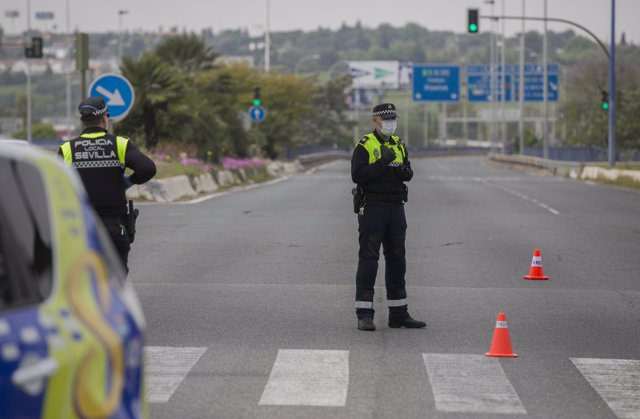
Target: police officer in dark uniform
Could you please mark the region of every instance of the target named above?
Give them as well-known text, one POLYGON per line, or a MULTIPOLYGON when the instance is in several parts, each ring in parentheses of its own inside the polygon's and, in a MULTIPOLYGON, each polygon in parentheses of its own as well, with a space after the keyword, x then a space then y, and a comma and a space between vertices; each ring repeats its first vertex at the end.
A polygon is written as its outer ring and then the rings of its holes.
POLYGON ((374 131, 361 139, 356 146, 352 156, 351 167, 352 181, 358 185, 355 191, 356 203, 354 210, 358 211, 359 237, 359 259, 356 277, 356 312, 358 320, 358 330, 375 331, 373 301, 375 280, 377 275, 380 245, 383 244, 386 266, 385 281, 389 311, 388 327, 425 328, 427 323, 412 318, 408 312, 405 278, 406 267, 405 252, 406 223, 404 204, 407 200, 407 188, 404 182, 410 181, 413 175, 406 148, 400 139, 394 135, 397 125, 397 111, 395 105, 387 102, 374 107, 373 112, 374 131))
POLYGON ((139 150, 128 138, 109 134, 107 130, 109 122, 109 111, 102 97, 93 95, 81 102, 78 107, 82 124, 84 129, 79 137, 61 144, 59 154, 63 156, 66 164, 77 169, 88 195, 90 202, 103 222, 126 270, 128 271, 128 254, 130 250, 130 238, 127 223, 128 208, 125 191, 130 186, 147 182, 156 174, 156 167, 153 161, 139 150), (130 176, 125 176, 125 167, 134 171, 130 176))

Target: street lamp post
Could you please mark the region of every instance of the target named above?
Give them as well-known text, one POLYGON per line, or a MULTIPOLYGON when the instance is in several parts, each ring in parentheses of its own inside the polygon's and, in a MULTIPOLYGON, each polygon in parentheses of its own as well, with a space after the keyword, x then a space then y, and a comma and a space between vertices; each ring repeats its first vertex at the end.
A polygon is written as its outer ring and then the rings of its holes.
POLYGON ((525 81, 524 77, 525 55, 525 0, 522 0, 522 15, 520 45, 520 55, 519 62, 520 66, 519 73, 520 80, 519 81, 519 95, 520 113, 518 130, 519 128, 519 154, 524 156, 524 95, 525 81))
MULTIPOLYGON (((492 18, 491 25, 490 55, 490 79, 491 125, 491 150, 495 152, 496 144, 496 118, 495 110, 496 80, 495 49, 495 40, 494 25, 495 19, 492 18)), ((491 15, 495 17, 495 0, 485 0, 485 4, 490 4, 492 8, 491 15)))
POLYGON ((270 0, 266 0, 266 21, 265 40, 264 61, 265 69, 265 73, 269 73, 270 69, 270 48, 271 44, 270 37, 270 0))
POLYGON ((128 10, 118 10, 119 24, 119 31, 118 52, 118 59, 119 63, 122 63, 123 51, 123 16, 129 13, 128 10))
MULTIPOLYGON (((502 121, 501 126, 501 139, 503 148, 507 140, 507 134, 506 107, 506 46, 505 23, 504 18, 501 23, 502 25, 501 29, 502 33, 501 67, 502 73, 501 86, 500 91, 502 92, 501 99, 501 117, 502 121)), ((502 0, 502 15, 505 16, 505 4, 506 0, 502 0)))
POLYGON ((67 45, 66 76, 66 109, 67 131, 67 136, 69 140, 71 137, 72 124, 71 119, 71 74, 72 70, 71 57, 71 44, 72 46, 70 27, 70 9, 69 0, 66 0, 66 34, 68 45, 67 45))
POLYGON ((548 160, 549 156, 548 121, 549 114, 548 97, 549 82, 548 79, 548 41, 547 18, 547 0, 544 0, 544 29, 543 52, 543 102, 544 112, 543 135, 543 158, 548 160))

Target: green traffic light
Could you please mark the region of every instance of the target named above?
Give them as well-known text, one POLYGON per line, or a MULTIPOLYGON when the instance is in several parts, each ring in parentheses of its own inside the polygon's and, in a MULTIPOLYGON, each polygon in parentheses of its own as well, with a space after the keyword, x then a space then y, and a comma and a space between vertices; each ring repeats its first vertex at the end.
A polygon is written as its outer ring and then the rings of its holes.
POLYGON ((475 33, 476 31, 477 33, 478 28, 477 24, 470 24, 469 27, 469 32, 475 33))
POLYGON ((261 100, 256 98, 256 99, 253 100, 253 105, 256 106, 260 106, 261 102, 261 100))
POLYGON ((603 102, 602 105, 602 109, 604 110, 608 110, 609 108, 609 103, 607 102, 603 102))

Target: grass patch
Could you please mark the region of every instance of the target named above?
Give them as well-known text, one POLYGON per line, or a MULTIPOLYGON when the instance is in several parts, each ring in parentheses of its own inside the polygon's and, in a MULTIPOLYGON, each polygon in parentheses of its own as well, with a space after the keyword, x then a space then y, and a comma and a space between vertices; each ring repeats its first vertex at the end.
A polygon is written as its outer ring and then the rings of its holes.
MULTIPOLYGON (((620 170, 640 170, 640 162, 616 162, 614 168, 620 170)), ((585 164, 589 166, 595 166, 604 168, 608 169, 609 167, 608 162, 590 162, 585 164)))
POLYGON ((595 180, 600 183, 621 187, 636 189, 640 190, 640 182, 628 176, 621 175, 620 174, 616 180, 611 180, 601 175, 595 180))

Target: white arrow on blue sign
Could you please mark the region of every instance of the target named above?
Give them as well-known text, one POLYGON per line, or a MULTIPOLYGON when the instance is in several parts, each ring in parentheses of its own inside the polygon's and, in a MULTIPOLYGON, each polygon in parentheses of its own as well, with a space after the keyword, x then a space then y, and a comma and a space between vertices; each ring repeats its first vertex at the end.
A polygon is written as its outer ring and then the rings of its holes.
POLYGON ((266 110, 261 106, 252 106, 249 111, 249 114, 252 121, 257 123, 260 122, 264 121, 266 117, 266 110))
POLYGON ((113 74, 104 74, 95 79, 91 84, 89 88, 89 96, 102 96, 109 110, 110 118, 114 121, 119 121, 125 118, 131 109, 135 100, 134 90, 130 82, 124 76, 113 74))

